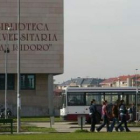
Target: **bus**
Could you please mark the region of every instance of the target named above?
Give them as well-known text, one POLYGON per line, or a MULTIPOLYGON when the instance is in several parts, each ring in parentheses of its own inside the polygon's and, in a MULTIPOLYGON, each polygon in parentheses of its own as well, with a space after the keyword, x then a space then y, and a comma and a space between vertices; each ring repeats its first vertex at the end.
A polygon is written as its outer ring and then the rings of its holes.
MULTIPOLYGON (((86 117, 86 121, 89 122, 90 122, 89 109, 92 99, 95 99, 96 101, 97 109, 99 113, 97 118, 99 122, 101 119, 101 112, 102 102, 105 100, 107 100, 109 105, 111 106, 112 105, 117 101, 119 101, 123 99, 125 101, 126 107, 130 107, 133 102, 137 106, 139 107, 140 103, 140 95, 138 92, 140 89, 135 87, 114 87, 116 88, 111 87, 107 88, 99 87, 89 87, 85 88, 79 87, 70 87, 66 89, 62 95, 62 107, 60 110, 60 116, 65 120, 72 121, 76 121, 78 116, 80 115, 84 115, 86 117), (136 104, 136 97, 137 99, 137 105, 136 104)), ((111 113, 111 109, 110 107, 110 111, 111 113)))

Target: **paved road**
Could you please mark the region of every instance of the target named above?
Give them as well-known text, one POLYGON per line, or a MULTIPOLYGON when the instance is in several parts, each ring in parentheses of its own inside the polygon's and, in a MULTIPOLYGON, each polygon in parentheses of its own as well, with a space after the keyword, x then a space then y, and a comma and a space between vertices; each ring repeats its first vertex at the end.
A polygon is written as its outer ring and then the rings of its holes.
MULTIPOLYGON (((56 129, 57 132, 73 132, 78 129, 82 129, 81 128, 78 124, 69 122, 55 122, 54 125, 51 126, 56 129)), ((33 125, 39 127, 48 127, 49 128, 50 127, 50 123, 49 123, 43 122, 45 123, 27 123, 27 125, 33 125)), ((130 127, 128 128, 132 131, 140 131, 140 127, 130 127)), ((90 130, 90 126, 91 125, 87 124, 83 127, 83 129, 87 129, 89 131, 90 130)), ((106 128, 104 128, 100 131, 102 132, 106 132, 106 128)))

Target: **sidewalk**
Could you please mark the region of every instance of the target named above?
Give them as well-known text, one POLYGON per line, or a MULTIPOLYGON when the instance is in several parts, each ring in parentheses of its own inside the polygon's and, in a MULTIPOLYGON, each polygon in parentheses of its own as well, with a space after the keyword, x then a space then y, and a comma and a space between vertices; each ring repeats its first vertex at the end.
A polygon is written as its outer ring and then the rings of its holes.
MULTIPOLYGON (((76 123, 66 122, 55 122, 53 126, 52 124, 52 128, 57 129, 55 130, 59 133, 65 133, 76 132, 74 131, 78 130, 82 128, 76 123)), ((25 122, 21 124, 22 126, 22 124, 30 126, 43 127, 51 128, 50 127, 50 123, 48 122, 25 122)), ((47 132, 20 132, 19 134, 45 134, 43 133, 47 134, 47 132)), ((140 127, 129 127, 129 129, 133 132, 140 132, 140 127)), ((85 124, 87 125, 83 126, 83 129, 85 129, 89 131, 90 131, 90 124, 85 124)), ((9 132, 0 132, 0 135, 7 134, 12 134, 9 132)), ((105 132, 106 132, 106 128, 105 127, 99 132, 96 133, 105 132)), ((12 133, 14 134, 18 134, 17 132, 12 133)), ((96 125, 97 128, 100 125, 96 125)), ((119 131, 118 133, 120 133, 119 131)), ((115 130, 114 131, 115 133, 115 130)))
MULTIPOLYGON (((63 133, 69 132, 73 132, 78 129, 82 129, 81 128, 78 124, 69 122, 55 122, 54 125, 51 126, 56 129, 57 132, 62 132, 60 133, 65 132, 63 133)), ((49 128, 50 127, 50 123, 49 123, 43 122, 45 123, 27 123, 27 125, 33 125, 39 127, 48 127, 49 128)), ((133 132, 140 131, 140 127, 129 127, 129 128, 132 132, 135 131, 133 132)), ((89 131, 90 131, 90 124, 85 124, 87 125, 83 126, 83 129, 85 129, 89 131)), ((100 131, 102 132, 106 132, 106 128, 105 127, 100 131)), ((99 125, 96 125, 97 128, 99 125)))

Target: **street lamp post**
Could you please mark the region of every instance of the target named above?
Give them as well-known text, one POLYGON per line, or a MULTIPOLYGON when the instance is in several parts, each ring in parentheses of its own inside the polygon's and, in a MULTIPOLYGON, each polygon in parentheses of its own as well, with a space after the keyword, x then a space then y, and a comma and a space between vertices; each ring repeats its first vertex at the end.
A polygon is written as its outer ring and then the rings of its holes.
POLYGON ((7 36, 5 48, 4 52, 5 54, 5 119, 7 119, 7 53, 9 53, 10 52, 8 47, 8 43, 9 37, 8 39, 9 35, 8 37, 9 33, 9 30, 12 28, 10 27, 8 27, 7 30, 7 36))
POLYGON ((17 20, 18 24, 18 41, 17 39, 18 43, 17 41, 18 45, 17 58, 17 133, 21 132, 20 131, 20 117, 21 107, 21 103, 20 99, 21 101, 20 92, 20 0, 18 0, 18 6, 17 4, 18 10, 17 8, 18 12, 17 10, 18 16, 18 22, 17 20))
POLYGON ((136 123, 138 119, 137 116, 137 103, 138 91, 137 78, 137 70, 139 69, 136 69, 136 82, 135 80, 136 84, 136 123))

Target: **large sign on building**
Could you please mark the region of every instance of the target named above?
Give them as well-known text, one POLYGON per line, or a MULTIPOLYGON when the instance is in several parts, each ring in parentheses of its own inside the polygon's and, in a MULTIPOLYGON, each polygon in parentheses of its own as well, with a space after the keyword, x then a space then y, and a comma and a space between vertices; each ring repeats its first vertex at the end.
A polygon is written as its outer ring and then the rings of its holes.
POLYGON ((17 69, 17 52, 18 48, 17 44, 18 40, 18 30, 19 28, 21 33, 20 38, 21 46, 20 44, 21 56, 21 73, 52 73, 56 74, 63 73, 63 35, 63 0, 21 0, 21 13, 20 11, 21 19, 21 23, 19 24, 17 23, 18 11, 18 5, 17 0, 10 0, 6 1, 0 0, 0 73, 4 73, 4 65, 5 59, 4 54, 5 46, 8 46, 10 53, 8 53, 8 73, 16 73, 17 69), (10 30, 7 28, 10 27, 10 30))
POLYGON ((50 41, 54 41, 53 42, 57 41, 57 37, 56 33, 53 33, 49 32, 49 28, 47 23, 20 23, 19 25, 16 23, 0 23, 0 30, 2 31, 6 31, 8 33, 1 33, 0 36, 0 41, 6 43, 6 44, 0 44, 0 51, 4 51, 5 49, 5 47, 7 44, 10 50, 11 51, 17 51, 18 48, 17 43, 10 44, 10 46, 9 47, 9 42, 13 41, 17 41, 18 39, 18 33, 15 32, 16 30, 17 32, 20 27, 20 32, 25 31, 25 33, 21 33, 20 37, 20 41, 22 42, 20 46, 20 50, 23 51, 49 51, 49 49, 53 44, 51 43, 49 44, 50 41), (32 44, 24 44, 25 41, 29 41, 34 43, 32 44), (37 43, 38 41, 42 43, 38 44, 37 43), (32 31, 37 31, 33 33, 32 32, 32 31), (9 30, 7 30, 9 27, 9 30), (13 32, 14 30, 14 34, 13 32))

